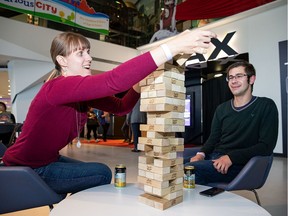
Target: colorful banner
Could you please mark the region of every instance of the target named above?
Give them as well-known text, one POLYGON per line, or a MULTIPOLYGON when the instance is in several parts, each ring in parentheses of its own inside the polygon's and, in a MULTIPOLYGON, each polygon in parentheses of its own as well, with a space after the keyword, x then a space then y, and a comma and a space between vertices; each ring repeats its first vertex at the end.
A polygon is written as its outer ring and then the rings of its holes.
POLYGON ((0 0, 0 7, 16 11, 22 13, 31 14, 38 17, 76 27, 81 28, 91 31, 106 35, 110 34, 109 33, 109 17, 105 14, 97 12, 91 7, 88 5, 86 0, 28 0, 0 0))

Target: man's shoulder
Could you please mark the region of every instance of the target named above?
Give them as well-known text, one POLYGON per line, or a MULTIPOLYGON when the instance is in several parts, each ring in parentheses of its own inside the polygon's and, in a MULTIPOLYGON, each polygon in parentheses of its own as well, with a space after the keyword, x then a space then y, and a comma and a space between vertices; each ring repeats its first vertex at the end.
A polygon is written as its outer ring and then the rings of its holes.
POLYGON ((266 97, 257 97, 257 101, 262 104, 267 104, 268 106, 268 104, 272 105, 276 105, 273 99, 266 97))
POLYGON ((232 99, 229 100, 224 102, 223 102, 217 106, 220 108, 229 107, 231 107, 231 101, 232 99))

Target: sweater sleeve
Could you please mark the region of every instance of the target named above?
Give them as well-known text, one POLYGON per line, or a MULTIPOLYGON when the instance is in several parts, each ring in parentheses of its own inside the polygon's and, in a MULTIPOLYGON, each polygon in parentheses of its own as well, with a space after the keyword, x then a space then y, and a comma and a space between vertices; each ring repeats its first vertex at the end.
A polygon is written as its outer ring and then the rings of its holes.
POLYGON ((46 95, 47 99, 50 103, 55 105, 71 103, 75 102, 88 101, 97 99, 102 98, 126 91, 134 85, 143 79, 158 68, 154 61, 149 51, 128 61, 122 64, 110 71, 103 73, 84 77, 80 76, 59 77, 46 83, 46 95))
POLYGON ((89 106, 91 106, 99 110, 103 110, 108 112, 111 113, 122 116, 130 112, 133 108, 138 100, 140 96, 140 94, 136 92, 132 87, 125 95, 123 98, 119 98, 112 96, 107 97, 94 100, 89 102, 89 106))

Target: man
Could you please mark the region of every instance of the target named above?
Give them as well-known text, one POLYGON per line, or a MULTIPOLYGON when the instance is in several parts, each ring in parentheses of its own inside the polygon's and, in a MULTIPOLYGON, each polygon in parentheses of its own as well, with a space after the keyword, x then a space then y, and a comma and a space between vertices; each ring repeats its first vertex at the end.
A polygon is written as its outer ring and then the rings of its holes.
POLYGON ((253 156, 260 155, 271 155, 276 144, 278 133, 278 110, 273 100, 265 97, 252 96, 253 87, 256 77, 256 73, 252 64, 244 61, 240 61, 230 65, 227 69, 227 80, 230 90, 234 96, 230 101, 225 102, 217 107, 212 121, 211 132, 209 137, 199 152, 195 156, 184 159, 185 165, 193 165, 195 168, 195 180, 197 184, 205 185, 214 182, 229 182, 234 179, 244 166, 253 156))

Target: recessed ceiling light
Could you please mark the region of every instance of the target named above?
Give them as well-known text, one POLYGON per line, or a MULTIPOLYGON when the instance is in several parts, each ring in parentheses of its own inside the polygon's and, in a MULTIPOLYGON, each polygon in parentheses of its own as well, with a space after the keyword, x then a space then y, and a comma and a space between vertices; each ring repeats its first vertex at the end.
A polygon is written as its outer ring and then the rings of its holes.
POLYGON ((217 77, 220 77, 224 75, 222 73, 218 73, 214 75, 215 79, 217 77))

